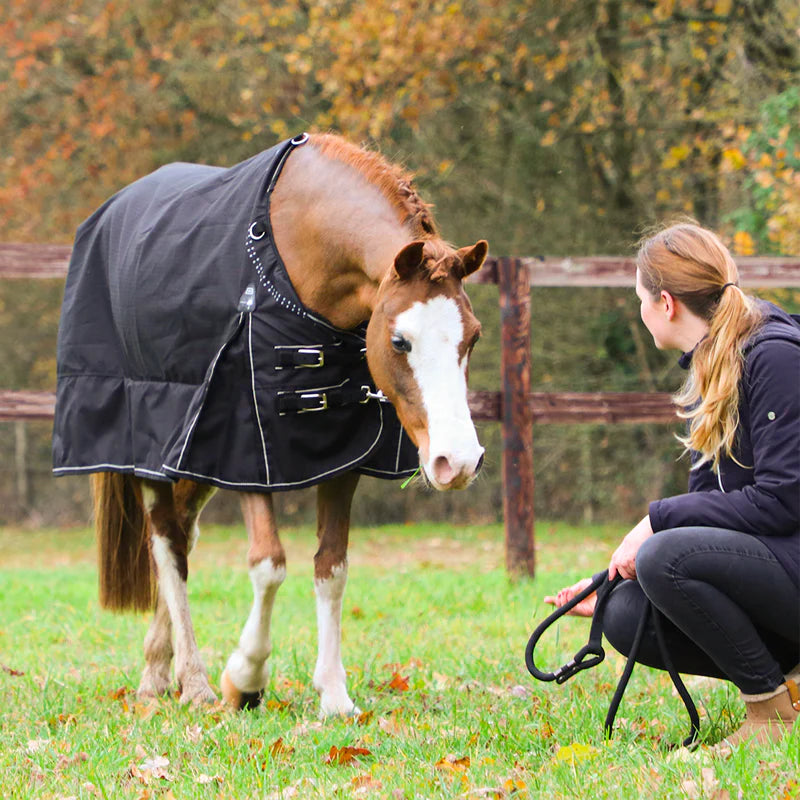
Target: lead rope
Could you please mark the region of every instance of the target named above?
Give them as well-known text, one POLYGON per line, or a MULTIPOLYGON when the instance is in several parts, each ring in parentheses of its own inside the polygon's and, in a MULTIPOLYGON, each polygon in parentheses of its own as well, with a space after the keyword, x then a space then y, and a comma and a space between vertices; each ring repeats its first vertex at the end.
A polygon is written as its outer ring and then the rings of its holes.
MULTIPOLYGON (((589 586, 546 618, 535 630, 528 641, 525 653, 526 667, 537 680, 563 683, 580 671, 594 667, 605 659, 605 652, 602 646, 602 630, 605 607, 612 590, 623 579, 618 574, 611 582, 606 571, 595 577, 589 586), (536 667, 533 656, 536 645, 543 634, 550 626, 595 591, 598 593, 588 643, 576 653, 571 660, 552 672, 544 672, 536 667)), ((699 718, 695 704, 674 666, 666 647, 660 611, 653 608, 653 619, 656 638, 662 660, 671 679, 689 715, 691 727, 689 736, 681 743, 689 749, 695 744, 699 733, 699 718)), ((617 711, 635 665, 639 649, 652 608, 651 603, 647 600, 638 623, 633 644, 624 669, 612 698, 604 724, 604 735, 610 740, 617 711)))

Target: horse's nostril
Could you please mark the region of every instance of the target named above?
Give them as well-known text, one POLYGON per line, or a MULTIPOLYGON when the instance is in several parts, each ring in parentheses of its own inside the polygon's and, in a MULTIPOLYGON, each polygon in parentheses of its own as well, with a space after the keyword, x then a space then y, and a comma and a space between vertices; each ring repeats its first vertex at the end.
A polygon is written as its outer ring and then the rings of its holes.
POLYGON ((484 462, 484 459, 485 453, 482 453, 476 465, 475 470, 474 470, 476 475, 481 469, 484 462))
POLYGON ((443 485, 449 484, 455 476, 455 473, 449 459, 443 455, 438 457, 434 460, 433 467, 433 474, 437 482, 443 485))

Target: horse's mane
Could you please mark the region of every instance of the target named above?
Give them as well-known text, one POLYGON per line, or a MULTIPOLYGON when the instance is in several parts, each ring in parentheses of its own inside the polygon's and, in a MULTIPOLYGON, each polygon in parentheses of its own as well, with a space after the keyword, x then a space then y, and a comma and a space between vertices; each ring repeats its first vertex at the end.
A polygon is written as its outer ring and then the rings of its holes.
POLYGON ((333 134, 313 134, 310 139, 322 154, 351 166, 373 185, 392 203, 402 216, 402 221, 410 226, 415 236, 421 238, 438 237, 437 226, 430 212, 430 205, 423 202, 412 186, 412 175, 384 158, 381 154, 358 147, 340 136, 333 134))

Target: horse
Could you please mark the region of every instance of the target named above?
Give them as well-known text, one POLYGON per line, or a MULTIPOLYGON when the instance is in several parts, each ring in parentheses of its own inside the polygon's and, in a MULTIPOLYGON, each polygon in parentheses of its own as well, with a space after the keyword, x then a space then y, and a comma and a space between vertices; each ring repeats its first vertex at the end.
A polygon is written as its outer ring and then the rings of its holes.
POLYGON ((182 704, 217 701, 198 649, 187 596, 188 557, 198 538, 200 512, 219 488, 238 491, 248 538, 248 566, 254 594, 252 608, 219 680, 224 702, 237 709, 257 707, 269 678, 271 616, 276 593, 287 573, 271 493, 316 484, 318 549, 313 559, 319 650, 313 677, 322 716, 355 714, 341 657, 341 611, 346 581, 351 502, 361 473, 396 479, 417 470, 436 491, 463 489, 476 477, 484 456, 466 401, 468 360, 481 331, 462 283, 481 266, 489 249, 485 240, 458 250, 441 238, 431 213, 401 167, 334 134, 302 134, 229 169, 172 163, 120 191, 78 228, 67 280, 59 334, 54 473, 91 475, 99 555, 100 604, 112 610, 155 610, 144 641, 144 664, 137 697, 157 697, 170 691, 172 659, 182 704), (291 330, 288 343, 266 344, 267 329, 291 330), (301 472, 304 451, 313 465, 301 472))

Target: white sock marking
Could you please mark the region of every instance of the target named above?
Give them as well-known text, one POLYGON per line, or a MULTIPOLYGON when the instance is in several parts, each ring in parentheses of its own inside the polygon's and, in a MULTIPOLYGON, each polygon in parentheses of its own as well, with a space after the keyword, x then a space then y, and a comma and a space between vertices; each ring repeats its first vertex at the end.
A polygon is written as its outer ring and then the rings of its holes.
POLYGON ((238 647, 229 658, 226 668, 227 673, 236 688, 243 692, 257 692, 264 688, 268 677, 268 667, 267 660, 271 651, 270 631, 271 617, 276 593, 286 576, 286 570, 284 565, 276 567, 271 559, 265 559, 250 568, 250 576, 254 594, 254 602, 240 638, 238 647))
POLYGON ((347 561, 334 567, 330 578, 315 581, 318 630, 318 657, 313 680, 315 687, 320 694, 322 715, 339 714, 348 714, 353 712, 354 706, 347 692, 346 685, 346 675, 341 658, 341 621, 342 603, 347 577, 347 561))

